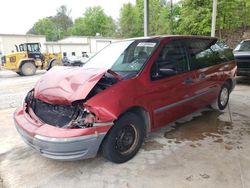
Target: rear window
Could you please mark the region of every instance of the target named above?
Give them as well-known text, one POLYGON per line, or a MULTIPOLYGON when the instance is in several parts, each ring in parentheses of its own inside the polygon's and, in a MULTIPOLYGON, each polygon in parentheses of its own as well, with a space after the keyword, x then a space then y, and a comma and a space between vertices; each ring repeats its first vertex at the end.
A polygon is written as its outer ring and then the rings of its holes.
POLYGON ((233 55, 231 50, 225 44, 221 42, 216 39, 188 39, 190 40, 186 40, 186 45, 190 58, 190 67, 192 70, 199 69, 207 67, 226 62, 233 59, 233 55))

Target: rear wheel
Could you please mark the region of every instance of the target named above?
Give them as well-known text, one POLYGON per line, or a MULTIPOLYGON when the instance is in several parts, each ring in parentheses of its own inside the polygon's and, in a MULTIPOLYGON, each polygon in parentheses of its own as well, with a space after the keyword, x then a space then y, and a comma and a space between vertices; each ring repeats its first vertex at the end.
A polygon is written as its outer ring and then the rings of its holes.
POLYGON ((217 99, 211 106, 213 106, 211 107, 217 110, 223 110, 227 107, 229 99, 230 93, 230 86, 226 81, 222 86, 217 99))
POLYGON ((109 160, 116 163, 122 163, 127 161, 134 157, 136 153, 137 153, 141 146, 144 138, 145 133, 145 129, 140 118, 134 114, 132 113, 126 113, 126 114, 119 118, 108 134, 103 143, 102 148, 103 156, 109 160))
POLYGON ((29 76, 34 75, 36 71, 36 67, 33 62, 26 62, 21 66, 20 71, 20 75, 29 76))

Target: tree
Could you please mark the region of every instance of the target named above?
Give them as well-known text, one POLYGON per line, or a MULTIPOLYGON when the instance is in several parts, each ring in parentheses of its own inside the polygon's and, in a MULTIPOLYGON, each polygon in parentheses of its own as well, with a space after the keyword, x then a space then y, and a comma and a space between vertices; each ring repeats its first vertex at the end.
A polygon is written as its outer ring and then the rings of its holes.
POLYGON ((183 0, 181 3, 180 15, 179 26, 177 30, 177 33, 181 34, 202 35, 209 35, 211 30, 211 26, 212 6, 212 1, 210 0, 183 0))
POLYGON ((69 29, 73 26, 73 22, 71 16, 70 18, 71 10, 68 10, 66 6, 64 4, 57 9, 57 13, 52 19, 55 24, 56 29, 58 33, 58 38, 60 39, 69 34, 69 29))
MULTIPOLYGON (((119 26, 120 30, 120 35, 123 37, 132 37, 143 36, 144 20, 144 0, 136 0, 136 5, 133 5, 129 3, 123 5, 120 12, 119 26)), ((162 0, 150 0, 149 3, 149 35, 168 34, 170 34, 170 4, 166 2, 168 1, 162 0)), ((174 31, 178 24, 180 8, 179 4, 174 4, 173 7, 173 25, 174 31)))
POLYGON ((114 21, 111 17, 106 15, 103 9, 99 6, 97 6, 93 7, 87 8, 85 12, 82 17, 76 19, 73 27, 71 31, 72 34, 77 35, 94 36, 98 33, 102 36, 112 36, 115 34, 116 30, 116 26, 114 21))
POLYGON ((120 11, 119 30, 121 38, 122 37, 127 37, 125 38, 141 36, 142 34, 140 25, 138 12, 135 6, 134 6, 130 3, 128 3, 123 5, 120 11))
POLYGON ((71 11, 68 11, 66 6, 64 5, 63 5, 57 9, 57 15, 48 17, 38 20, 33 26, 27 33, 32 34, 40 34, 45 35, 47 40, 50 41, 55 41, 63 38, 69 34, 69 29, 72 27, 73 23, 73 22, 70 16, 71 11))
POLYGON ((177 3, 173 4, 172 9, 172 19, 171 16, 171 9, 170 2, 166 3, 162 6, 160 10, 159 21, 159 28, 157 32, 157 34, 174 34, 178 31, 176 31, 179 25, 180 13, 181 7, 179 3, 177 3), (171 18, 173 24, 171 30, 171 18))
POLYGON ((40 20, 36 22, 32 28, 28 31, 28 33, 33 34, 40 34, 45 35, 47 40, 49 41, 53 41, 57 40, 57 33, 55 32, 56 28, 54 22, 52 21, 52 17, 49 17, 41 19, 40 20))
POLYGON ((250 24, 249 19, 248 19, 250 15, 250 1, 248 0, 220 0, 218 4, 218 12, 217 23, 218 29, 232 29, 242 27, 244 31, 246 28, 246 26, 250 24))

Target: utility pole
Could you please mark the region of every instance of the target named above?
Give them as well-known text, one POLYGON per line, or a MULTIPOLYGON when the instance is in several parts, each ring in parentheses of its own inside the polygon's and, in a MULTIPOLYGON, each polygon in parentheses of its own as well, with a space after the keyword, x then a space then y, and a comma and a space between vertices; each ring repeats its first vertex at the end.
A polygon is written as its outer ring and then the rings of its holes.
POLYGON ((144 0, 144 37, 148 36, 149 32, 149 0, 144 0))
POLYGON ((170 0, 170 31, 171 33, 169 34, 173 34, 173 0, 170 0))
POLYGON ((211 34, 212 37, 215 37, 216 23, 217 9, 217 0, 213 0, 213 6, 212 19, 211 34))

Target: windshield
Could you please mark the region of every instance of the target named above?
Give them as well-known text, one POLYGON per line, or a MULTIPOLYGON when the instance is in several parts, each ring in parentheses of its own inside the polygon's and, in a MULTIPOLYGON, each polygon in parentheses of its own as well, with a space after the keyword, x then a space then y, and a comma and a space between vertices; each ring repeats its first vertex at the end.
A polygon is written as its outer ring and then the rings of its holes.
POLYGON ((158 43, 158 41, 157 40, 149 39, 145 39, 141 40, 133 40, 118 42, 113 43, 108 46, 102 50, 98 53, 85 64, 84 67, 93 68, 106 68, 116 72, 139 72, 143 66, 147 61, 156 47, 158 43))
POLYGON ((250 51, 250 41, 245 41, 241 43, 235 48, 234 52, 235 51, 250 51))

